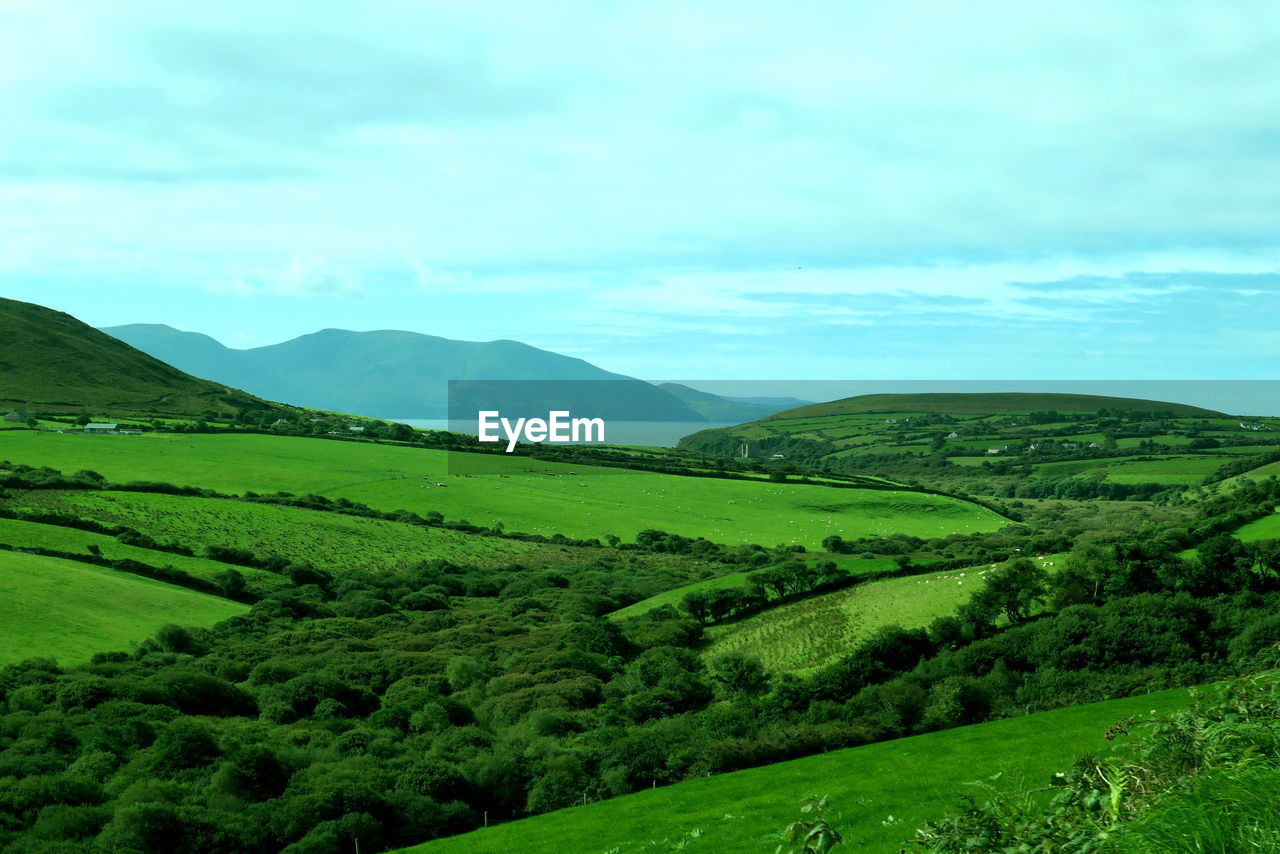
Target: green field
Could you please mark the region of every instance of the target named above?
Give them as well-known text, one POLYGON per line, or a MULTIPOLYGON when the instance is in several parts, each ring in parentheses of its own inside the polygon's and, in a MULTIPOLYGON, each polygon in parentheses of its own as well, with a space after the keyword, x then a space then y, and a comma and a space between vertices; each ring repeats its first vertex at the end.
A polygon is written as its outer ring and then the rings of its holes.
POLYGON ((986 508, 954 499, 909 491, 868 490, 689 477, 533 462, 518 458, 492 457, 514 473, 510 476, 448 476, 446 452, 404 447, 261 435, 188 435, 94 436, 8 431, 0 432, 0 458, 72 471, 88 468, 114 481, 157 480, 197 485, 227 492, 312 492, 359 501, 384 510, 440 511, 446 518, 488 525, 502 521, 508 530, 591 538, 614 534, 629 539, 643 529, 654 528, 725 543, 800 544, 813 549, 830 533, 850 538, 899 532, 925 537, 997 529, 1006 521, 986 508), (524 475, 524 468, 534 468, 540 474, 524 475))
MULTIPOLYGON (((171 566, 200 579, 212 581, 220 573, 230 568, 228 564, 206 559, 122 544, 113 537, 66 527, 0 518, 0 543, 23 548, 40 548, 70 553, 87 554, 89 545, 96 546, 103 557, 113 560, 129 559, 155 567, 171 566)), ((251 592, 261 595, 289 585, 287 581, 277 574, 244 567, 234 567, 245 577, 251 592)))
POLYGON ((211 544, 246 549, 261 557, 276 556, 296 560, 303 559, 320 568, 336 572, 373 569, 404 569, 424 560, 436 558, 477 565, 546 564, 574 559, 575 555, 566 547, 517 541, 315 510, 236 501, 149 493, 71 491, 31 491, 25 499, 82 517, 132 527, 160 540, 181 542, 199 551, 211 544))
POLYGON ((1256 480, 1280 476, 1280 462, 1274 462, 1259 467, 1245 473, 1223 481, 1223 485, 1229 485, 1244 479, 1256 480))
POLYGON ((1268 516, 1249 523, 1236 530, 1232 535, 1243 542, 1253 542, 1270 539, 1280 539, 1280 512, 1275 515, 1268 516))
POLYGON ((1065 461, 1041 464, 1036 467, 1037 474, 1048 476, 1089 475, 1099 472, 1104 473, 1106 481, 1120 483, 1153 483, 1173 485, 1195 485, 1200 483, 1205 476, 1215 471, 1228 461, 1222 457, 1206 455, 1179 455, 1150 460, 1137 460, 1122 458, 1065 461))
POLYGON ((937 617, 953 612, 982 583, 979 568, 917 576, 883 579, 780 605, 738 621, 708 628, 706 635, 711 640, 708 653, 740 652, 759 656, 769 671, 806 672, 832 662, 851 651, 852 646, 881 627, 895 623, 906 628, 923 627, 937 617))
POLYGON ((1021 782, 1038 788, 1082 752, 1105 753, 1109 745, 1103 736, 1109 725, 1122 718, 1143 719, 1153 711, 1172 711, 1190 703, 1189 692, 1182 689, 1073 707, 874 744, 703 779, 538 816, 406 849, 417 854, 570 854, 655 854, 677 850, 700 854, 772 852, 782 840, 780 831, 800 814, 796 803, 806 796, 831 795, 828 817, 847 843, 835 850, 856 854, 895 854, 920 824, 958 809, 957 795, 970 790, 965 784, 1001 773, 1004 784, 1021 782))
POLYGON ((62 665, 87 661, 94 652, 128 649, 164 624, 209 625, 246 611, 245 605, 150 579, 72 561, 12 552, 0 552, 0 665, 35 657, 55 657, 62 665))

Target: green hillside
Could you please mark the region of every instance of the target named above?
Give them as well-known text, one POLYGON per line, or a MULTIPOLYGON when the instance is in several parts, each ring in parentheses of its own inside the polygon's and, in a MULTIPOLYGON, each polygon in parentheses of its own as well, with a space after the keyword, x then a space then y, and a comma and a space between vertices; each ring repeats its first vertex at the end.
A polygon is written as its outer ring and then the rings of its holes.
POLYGON ((0 408, 19 407, 39 412, 64 413, 86 412, 117 417, 197 416, 207 411, 228 417, 247 410, 283 410, 277 406, 236 389, 193 377, 85 324, 67 314, 33 304, 0 298, 0 338, 4 343, 0 364, 0 408))
POLYGON ((166 624, 209 625, 246 611, 248 607, 227 600, 121 572, 71 561, 12 552, 0 552, 0 666, 33 657, 51 657, 66 665, 87 661, 94 652, 127 650, 166 624))
POLYGON ((427 528, 391 521, 338 514, 309 509, 206 498, 130 492, 65 492, 40 490, 13 500, 14 507, 52 510, 113 525, 125 525, 161 541, 178 541, 199 551, 208 546, 227 546, 247 550, 262 558, 306 555, 309 563, 331 572, 392 570, 408 568, 421 561, 438 559, 483 566, 512 564, 543 565, 576 559, 571 549, 552 545, 473 535, 441 528, 427 528))
POLYGON ((795 408, 770 416, 768 420, 781 420, 835 415, 873 413, 917 413, 978 414, 996 412, 1058 411, 1067 412, 1093 412, 1103 409, 1139 412, 1168 412, 1177 417, 1219 416, 1223 413, 1184 404, 1138 399, 1092 395, 1049 393, 926 393, 922 394, 869 394, 795 408))
POLYGON ((155 480, 197 485, 226 492, 312 492, 359 501, 381 510, 439 511, 448 519, 491 525, 501 521, 508 530, 596 539, 613 533, 628 540, 644 529, 657 529, 723 543, 798 544, 814 550, 831 533, 850 538, 899 532, 921 537, 994 530, 1007 522, 999 515, 976 504, 952 498, 903 490, 847 489, 757 481, 696 478, 539 462, 536 475, 524 475, 529 463, 521 458, 489 457, 511 467, 510 478, 449 476, 447 452, 404 447, 253 434, 176 435, 166 434, 120 437, 44 434, 27 431, 0 431, 0 459, 47 465, 68 472, 89 468, 100 472, 112 481, 155 480))
POLYGON ((1056 710, 854 748, 693 781, 542 815, 404 849, 415 854, 490 854, 519 851, 523 854, 657 854, 676 850, 700 854, 771 852, 782 841, 781 830, 799 816, 798 801, 812 795, 829 795, 833 803, 828 818, 846 840, 840 850, 865 854, 895 854, 920 824, 954 810, 968 783, 1001 774, 1005 785, 1045 781, 1083 751, 1105 752, 1109 744, 1103 733, 1119 718, 1139 719, 1186 706, 1191 700, 1187 690, 1174 690, 1056 710))

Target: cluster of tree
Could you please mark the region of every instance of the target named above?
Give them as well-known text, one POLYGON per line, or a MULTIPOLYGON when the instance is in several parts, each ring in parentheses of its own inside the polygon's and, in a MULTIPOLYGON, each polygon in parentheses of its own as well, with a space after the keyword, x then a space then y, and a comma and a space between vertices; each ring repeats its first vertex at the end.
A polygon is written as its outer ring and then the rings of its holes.
POLYGON ((1231 460, 1205 477, 1203 481, 1205 485, 1216 483, 1247 472, 1265 465, 1280 462, 1280 451, 1273 451, 1256 456, 1250 456, 1231 460))
POLYGON ((754 613, 810 593, 834 589, 849 584, 854 578, 831 561, 823 561, 811 565, 797 560, 789 560, 772 567, 751 572, 744 586, 691 591, 682 599, 681 608, 703 624, 712 624, 754 613))
MULTIPOLYGON (((401 573, 299 574, 296 585, 263 598, 246 614, 209 629, 167 628, 132 654, 104 654, 75 669, 36 660, 0 670, 0 838, 15 850, 257 851, 332 852, 400 845, 511 817, 732 769, 1015 713, 1207 679, 1251 664, 1280 639, 1274 544, 1204 544, 1195 562, 1146 536, 1077 550, 1052 579, 1024 560, 1008 563, 968 605, 924 629, 884 628, 811 678, 769 673, 751 656, 699 654, 700 622, 669 607, 620 624, 603 617, 635 593, 636 576, 660 563, 661 553, 616 553, 616 559, 534 570, 513 567, 487 573, 435 562, 401 573)), ((762 574, 784 595, 803 584, 781 563, 762 574)))

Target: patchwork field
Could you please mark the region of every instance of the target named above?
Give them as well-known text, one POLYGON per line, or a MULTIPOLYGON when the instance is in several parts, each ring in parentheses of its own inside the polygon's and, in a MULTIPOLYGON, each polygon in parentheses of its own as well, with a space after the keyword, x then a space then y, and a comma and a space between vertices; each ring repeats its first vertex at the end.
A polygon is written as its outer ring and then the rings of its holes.
POLYGON ((1036 467, 1037 474, 1056 476, 1102 473, 1106 481, 1120 483, 1156 483, 1172 485, 1197 485, 1207 476, 1223 466, 1228 460, 1218 456, 1198 455, 1180 455, 1151 460, 1138 460, 1122 458, 1099 460, 1089 460, 1048 463, 1036 467))
POLYGON ((66 665, 86 661, 96 652, 128 649, 165 624, 210 625, 248 610, 244 605, 161 582, 72 561, 12 552, 0 552, 0 665, 34 657, 51 657, 66 665))
POLYGON ((1190 693, 1182 689, 1073 707, 874 744, 712 777, 546 814, 406 849, 414 854, 489 854, 518 851, 522 854, 654 854, 679 850, 693 854, 771 852, 783 841, 781 830, 799 816, 798 801, 812 795, 830 795, 829 820, 843 836, 846 844, 835 850, 861 854, 895 854, 920 824, 958 809, 958 795, 969 791, 967 783, 1002 773, 1001 785, 1025 784, 1038 787, 1083 751, 1104 755, 1111 743, 1103 738, 1106 728, 1121 718, 1141 719, 1188 705, 1190 693))
POLYGON ((850 538, 899 532, 928 537, 997 529, 1006 521, 981 506, 949 498, 905 491, 851 489, 664 475, 531 462, 517 458, 496 457, 513 472, 510 476, 448 476, 445 452, 402 447, 259 435, 187 435, 91 436, 10 431, 0 433, 0 458, 46 465, 70 472, 88 468, 114 481, 157 480, 192 484, 227 492, 313 492, 360 501, 383 510, 439 511, 450 519, 489 525, 501 521, 508 530, 589 538, 615 534, 628 540, 641 530, 654 528, 726 543, 799 544, 815 550, 830 533, 850 538))

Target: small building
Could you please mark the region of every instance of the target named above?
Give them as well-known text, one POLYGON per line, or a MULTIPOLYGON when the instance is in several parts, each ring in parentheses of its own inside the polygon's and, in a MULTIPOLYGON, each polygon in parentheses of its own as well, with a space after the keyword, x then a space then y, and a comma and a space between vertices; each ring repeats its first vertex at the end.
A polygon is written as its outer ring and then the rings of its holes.
POLYGON ((959 439, 962 437, 956 431, 952 431, 944 438, 949 439, 959 439))
POLYGON ((83 431, 86 433, 116 433, 118 425, 116 423, 96 422, 90 422, 84 426, 83 431))
POLYGON ((991 447, 986 450, 986 453, 990 455, 998 454, 1008 450, 1008 446, 1006 445, 1004 446, 991 447))
POLYGON ((772 459, 783 459, 785 458, 783 454, 777 453, 779 454, 774 454, 772 455, 772 459))
POLYGON ((9 422, 15 422, 24 423, 31 417, 31 413, 25 410, 19 409, 14 409, 3 416, 4 421, 9 422))

